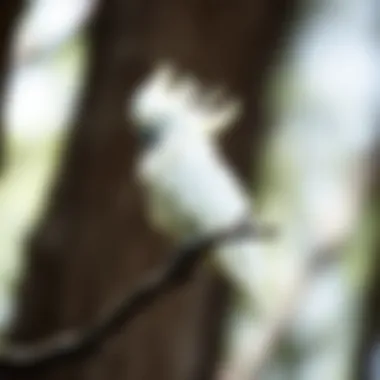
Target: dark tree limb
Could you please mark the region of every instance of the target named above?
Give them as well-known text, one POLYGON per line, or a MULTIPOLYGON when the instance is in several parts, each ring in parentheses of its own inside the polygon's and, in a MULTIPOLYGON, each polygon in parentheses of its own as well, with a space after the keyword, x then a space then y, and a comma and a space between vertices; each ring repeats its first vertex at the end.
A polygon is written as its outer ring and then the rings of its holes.
POLYGON ((212 236, 192 240, 184 244, 172 254, 168 263, 148 273, 142 280, 137 283, 118 305, 113 307, 101 318, 86 329, 75 331, 65 331, 43 341, 27 345, 4 346, 0 353, 0 376, 6 372, 23 371, 30 373, 35 370, 40 371, 52 366, 63 365, 70 361, 82 359, 98 351, 104 342, 119 332, 121 328, 127 328, 129 323, 149 307, 160 297, 188 281, 206 253, 213 249, 217 245, 230 238, 235 239, 247 234, 251 236, 255 235, 259 238, 271 237, 266 228, 252 229, 245 221, 235 228, 212 236))
POLYGON ((112 308, 109 312, 90 327, 82 330, 62 332, 40 343, 16 346, 6 346, 0 353, 0 376, 8 371, 26 371, 30 374, 34 370, 43 370, 48 367, 66 364, 67 360, 77 360, 92 354, 100 349, 103 342, 110 338, 122 328, 126 328, 129 322, 135 317, 139 315, 158 298, 172 289, 186 282, 205 253, 212 249, 214 244, 221 240, 218 235, 216 239, 212 238, 202 239, 183 245, 183 248, 176 251, 169 263, 153 271, 144 277, 130 292, 118 306, 112 308))

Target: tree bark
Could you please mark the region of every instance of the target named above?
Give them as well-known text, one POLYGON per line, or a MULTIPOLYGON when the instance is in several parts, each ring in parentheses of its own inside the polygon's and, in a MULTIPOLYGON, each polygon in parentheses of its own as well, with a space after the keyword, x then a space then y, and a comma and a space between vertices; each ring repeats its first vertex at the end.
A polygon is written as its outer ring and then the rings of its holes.
MULTIPOLYGON (((16 342, 31 342, 64 328, 85 327, 101 313, 104 307, 117 300, 149 269, 163 261, 168 244, 150 229, 144 215, 138 187, 133 176, 136 144, 125 116, 126 102, 138 82, 158 59, 171 59, 181 68, 193 72, 205 83, 223 83, 244 100, 247 111, 239 124, 225 142, 226 153, 245 180, 249 179, 252 156, 263 143, 264 126, 260 101, 262 87, 292 6, 288 0, 261 1, 243 0, 228 1, 202 0, 102 0, 89 32, 90 49, 87 82, 61 166, 43 220, 35 229, 25 249, 27 268, 20 290, 17 316, 10 336, 16 342)), ((164 298, 88 360, 40 373, 22 375, 10 374, 9 379, 50 379, 93 380, 114 379, 199 380, 211 378, 217 359, 222 320, 228 292, 227 285, 213 274, 202 268, 189 284, 164 298)))
MULTIPOLYGON (((23 0, 15 0, 13 1, 9 1, 2 5, 0 15, 0 103, 4 108, 5 104, 5 91, 7 74, 9 69, 10 48, 11 44, 13 28, 15 25, 16 20, 23 4, 23 0)), ((5 165, 5 129, 3 113, 2 112, 0 122, 0 175, 5 165)))

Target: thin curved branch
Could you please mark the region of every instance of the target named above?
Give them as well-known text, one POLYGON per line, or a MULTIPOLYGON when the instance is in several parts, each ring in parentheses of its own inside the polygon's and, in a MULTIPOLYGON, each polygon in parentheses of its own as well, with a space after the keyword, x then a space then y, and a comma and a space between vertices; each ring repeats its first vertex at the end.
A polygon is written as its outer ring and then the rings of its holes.
POLYGON ((204 256, 208 252, 223 240, 230 238, 236 238, 243 234, 254 234, 259 237, 265 237, 272 236, 273 232, 265 227, 253 227, 245 222, 227 231, 220 232, 214 235, 196 239, 186 242, 173 253, 168 263, 150 272, 135 286, 121 302, 109 312, 98 320, 90 327, 84 330, 62 332, 41 342, 25 344, 6 345, 0 352, 0 375, 6 372, 40 370, 70 361, 80 360, 97 351, 105 341, 125 327, 161 296, 176 288, 186 282, 199 264, 204 256))

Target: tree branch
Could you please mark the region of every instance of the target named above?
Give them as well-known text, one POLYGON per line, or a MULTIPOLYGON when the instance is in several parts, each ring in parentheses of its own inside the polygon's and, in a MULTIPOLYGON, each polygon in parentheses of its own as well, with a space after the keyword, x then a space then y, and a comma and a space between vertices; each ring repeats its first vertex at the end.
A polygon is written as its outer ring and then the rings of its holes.
POLYGON ((271 236, 273 232, 265 227, 253 227, 245 222, 227 231, 220 232, 212 236, 195 239, 184 243, 180 248, 176 250, 167 264, 154 270, 138 283, 120 303, 86 330, 68 331, 60 333, 41 342, 26 344, 8 344, 0 352, 0 375, 6 372, 41 370, 60 364, 85 358, 98 350, 103 343, 122 328, 126 327, 132 320, 144 311, 161 296, 185 283, 200 263, 205 254, 212 249, 223 240, 231 238, 237 238, 248 233, 261 237, 271 236))

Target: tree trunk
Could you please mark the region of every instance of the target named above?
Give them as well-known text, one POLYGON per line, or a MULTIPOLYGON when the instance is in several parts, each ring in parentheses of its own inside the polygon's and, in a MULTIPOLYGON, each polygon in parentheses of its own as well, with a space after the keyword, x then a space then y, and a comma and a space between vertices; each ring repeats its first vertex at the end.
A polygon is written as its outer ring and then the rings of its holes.
MULTIPOLYGON (((9 57, 13 28, 15 26, 15 22, 23 4, 23 0, 15 0, 13 1, 9 1, 2 5, 0 15, 0 104, 4 105, 5 100, 4 98, 6 83, 6 79, 9 66, 9 57)), ((0 120, 0 174, 4 166, 5 156, 5 130, 3 113, 0 120)))
MULTIPOLYGON (((260 95, 269 65, 287 19, 287 11, 292 9, 288 0, 259 1, 245 0, 226 1, 204 0, 103 0, 89 32, 90 51, 87 83, 59 173, 43 220, 33 233, 25 252, 27 268, 20 291, 17 317, 10 336, 17 342, 31 342, 64 328, 87 326, 107 305, 116 301, 149 269, 162 262, 168 247, 145 221, 138 189, 133 174, 136 145, 125 117, 126 101, 139 81, 157 60, 165 58, 194 73, 206 83, 224 83, 245 101, 248 110, 241 122, 226 140, 226 153, 245 180, 249 178, 252 155, 262 143, 263 128, 260 111, 260 95)), ((168 295, 117 336, 112 338, 97 354, 85 361, 24 377, 11 374, 9 379, 56 379, 85 380, 122 379, 191 380, 210 379, 216 364, 223 312, 226 303, 227 287, 221 280, 202 268, 191 281, 173 294, 168 295)))

